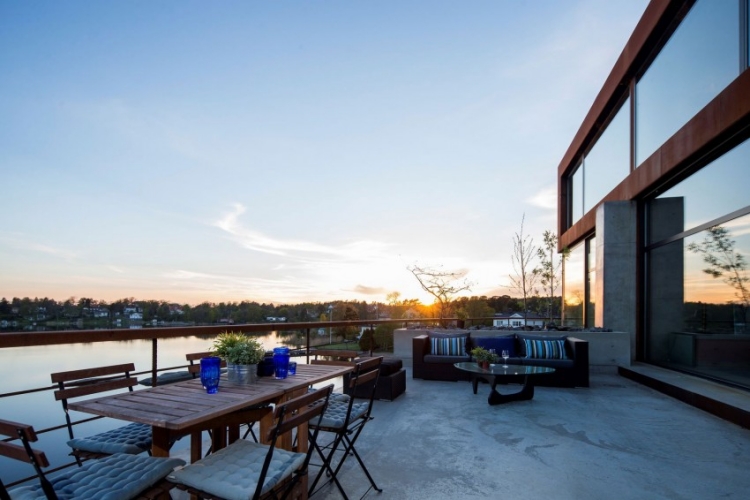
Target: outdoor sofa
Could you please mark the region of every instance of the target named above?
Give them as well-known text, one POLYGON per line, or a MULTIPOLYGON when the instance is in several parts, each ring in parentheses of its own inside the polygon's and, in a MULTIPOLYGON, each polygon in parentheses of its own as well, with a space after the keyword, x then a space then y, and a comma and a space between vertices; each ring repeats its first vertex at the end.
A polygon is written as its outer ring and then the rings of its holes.
POLYGON ((544 366, 555 368, 555 373, 535 376, 535 384, 543 386, 574 387, 589 387, 589 353, 587 341, 554 332, 549 333, 537 332, 475 331, 449 331, 445 332, 431 331, 413 338, 413 378, 429 380, 454 381, 471 379, 471 373, 453 367, 456 362, 474 361, 470 355, 471 348, 479 346, 489 349, 495 349, 498 357, 504 348, 510 351, 509 365, 521 365, 544 366), (527 345, 531 351, 527 353, 527 345))

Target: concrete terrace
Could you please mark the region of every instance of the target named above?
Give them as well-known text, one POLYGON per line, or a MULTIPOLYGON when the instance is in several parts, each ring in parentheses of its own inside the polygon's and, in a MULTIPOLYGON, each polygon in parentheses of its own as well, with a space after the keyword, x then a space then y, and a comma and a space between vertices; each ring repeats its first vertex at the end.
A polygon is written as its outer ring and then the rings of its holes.
MULTIPOLYGON (((488 386, 480 383, 478 394, 474 396, 469 382, 442 382, 414 380, 408 367, 407 392, 394 402, 376 401, 372 420, 356 445, 383 493, 370 492, 366 498, 401 499, 488 499, 492 498, 527 499, 682 499, 747 498, 750 484, 750 431, 617 374, 614 368, 592 368, 590 389, 537 388, 534 400, 492 407, 487 404, 488 386)), ((359 498, 367 489, 367 481, 353 458, 349 458, 340 478, 350 498, 359 498)), ((327 487, 312 498, 325 500, 342 498, 335 488, 327 487)))

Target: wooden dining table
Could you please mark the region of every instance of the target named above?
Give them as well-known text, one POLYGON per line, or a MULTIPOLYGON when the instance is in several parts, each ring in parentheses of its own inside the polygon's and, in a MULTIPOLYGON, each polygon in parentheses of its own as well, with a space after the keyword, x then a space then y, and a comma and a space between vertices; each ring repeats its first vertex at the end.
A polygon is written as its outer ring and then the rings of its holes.
MULTIPOLYGON (((171 445, 176 439, 187 435, 191 436, 191 461, 197 461, 201 456, 202 431, 212 430, 213 450, 218 449, 239 438, 239 425, 252 421, 259 421, 261 442, 267 441, 268 431, 273 424, 273 413, 269 407, 257 407, 266 404, 277 404, 301 394, 314 384, 325 382, 353 371, 353 366, 319 365, 298 364, 296 374, 280 380, 270 377, 260 377, 256 383, 245 385, 230 384, 223 374, 217 394, 207 394, 199 378, 161 386, 70 403, 68 407, 72 410, 133 422, 146 424, 152 427, 152 455, 159 457, 169 456, 171 445)), ((307 451, 307 429, 298 429, 297 450, 307 451)), ((292 449, 292 436, 288 433, 277 446, 292 449)))

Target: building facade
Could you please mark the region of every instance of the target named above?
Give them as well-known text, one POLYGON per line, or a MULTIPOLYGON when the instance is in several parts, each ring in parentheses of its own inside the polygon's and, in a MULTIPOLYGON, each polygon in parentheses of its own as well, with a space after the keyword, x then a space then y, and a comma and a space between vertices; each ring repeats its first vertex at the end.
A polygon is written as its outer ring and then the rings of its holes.
POLYGON ((750 72, 747 67, 750 50, 750 0, 651 0, 558 167, 558 250, 571 249, 564 271, 564 323, 629 332, 634 359, 750 388, 750 72))

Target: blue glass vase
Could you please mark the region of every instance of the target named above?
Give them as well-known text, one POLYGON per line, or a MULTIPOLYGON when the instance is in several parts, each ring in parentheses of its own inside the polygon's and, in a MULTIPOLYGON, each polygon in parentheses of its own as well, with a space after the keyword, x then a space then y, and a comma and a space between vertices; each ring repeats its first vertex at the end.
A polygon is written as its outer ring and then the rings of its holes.
POLYGON ((208 394, 213 394, 218 392, 218 389, 220 377, 220 369, 221 359, 218 357, 207 357, 205 358, 201 358, 200 363, 201 370, 200 371, 200 376, 201 382, 208 394))
POLYGON ((273 356, 275 377, 277 379, 283 379, 287 378, 289 361, 290 355, 288 347, 277 347, 272 351, 274 352, 273 356))

